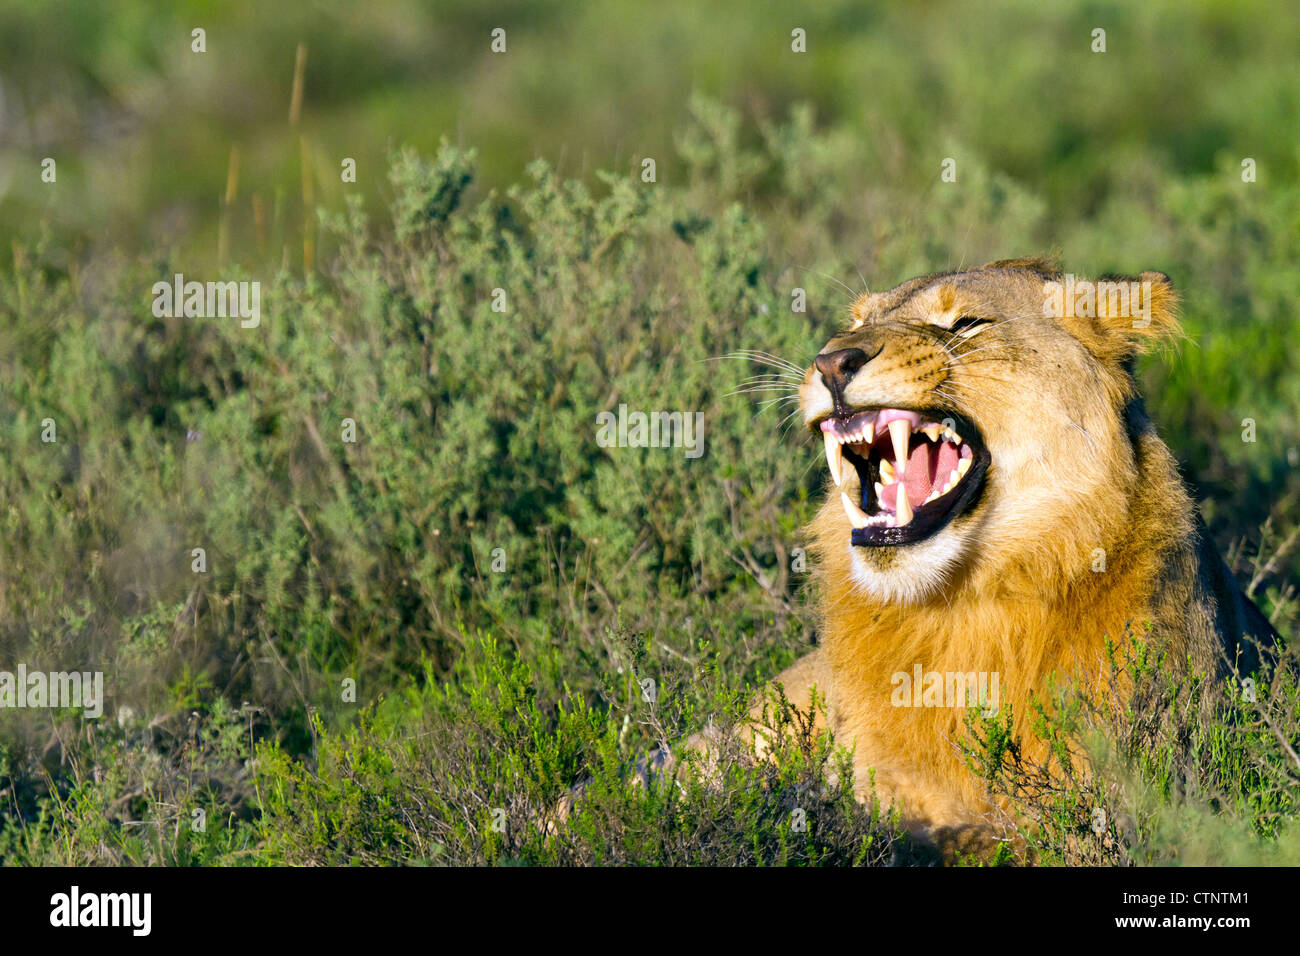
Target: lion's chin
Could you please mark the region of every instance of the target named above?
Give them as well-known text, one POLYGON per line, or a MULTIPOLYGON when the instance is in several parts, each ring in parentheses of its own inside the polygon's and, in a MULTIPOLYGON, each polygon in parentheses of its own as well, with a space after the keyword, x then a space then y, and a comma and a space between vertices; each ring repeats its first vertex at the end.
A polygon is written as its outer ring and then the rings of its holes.
POLYGON ((955 576, 966 550, 964 536, 949 528, 936 533, 924 542, 907 548, 873 549, 854 543, 849 544, 850 576, 854 590, 875 602, 894 605, 919 605, 942 599, 955 576))

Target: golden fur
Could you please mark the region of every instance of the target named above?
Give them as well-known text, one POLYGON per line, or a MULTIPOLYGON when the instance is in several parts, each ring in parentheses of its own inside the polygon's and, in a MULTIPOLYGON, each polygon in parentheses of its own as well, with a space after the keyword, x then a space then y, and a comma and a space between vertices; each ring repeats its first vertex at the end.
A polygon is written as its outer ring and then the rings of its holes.
MULTIPOLYGON (((1144 631, 1203 674, 1221 671, 1222 651, 1232 657, 1243 634, 1266 634, 1267 624, 1240 592, 1206 536, 1173 458, 1146 417, 1131 369, 1131 358, 1153 343, 1179 334, 1169 277, 1148 272, 1127 281, 1146 283, 1125 314, 1044 315, 1045 285, 1061 278, 1048 262, 1014 259, 967 271, 917 278, 888 292, 862 295, 851 307, 851 326, 831 339, 822 354, 859 347, 872 359, 855 372, 842 397, 854 408, 950 409, 976 424, 991 458, 977 502, 927 539, 890 548, 851 545, 850 524, 835 488, 811 526, 823 626, 821 645, 778 678, 794 701, 806 708, 813 683, 827 699, 828 720, 840 741, 854 746, 859 795, 874 787, 885 803, 897 801, 914 829, 934 837, 979 827, 989 809, 981 785, 966 770, 954 744, 964 736, 964 706, 894 707, 895 675, 914 671, 999 674, 999 708, 1012 707, 1017 731, 1026 738, 1027 697, 1043 694, 1053 673, 1098 675, 1105 641, 1144 631), (948 327, 966 315, 990 320, 969 337, 954 338, 948 327)), ((831 393, 814 365, 799 392, 805 421, 812 429, 832 411, 831 393)))

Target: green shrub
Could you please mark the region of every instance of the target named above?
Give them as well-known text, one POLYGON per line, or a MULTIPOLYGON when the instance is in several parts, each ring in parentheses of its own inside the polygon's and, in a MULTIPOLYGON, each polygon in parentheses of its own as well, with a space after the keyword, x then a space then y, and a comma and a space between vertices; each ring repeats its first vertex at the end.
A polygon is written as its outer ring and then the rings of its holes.
POLYGON ((1300 770, 1295 747, 1300 738, 1300 657, 1288 646, 1257 674, 1234 678, 1227 684, 1195 674, 1178 676, 1163 655, 1136 637, 1127 644, 1109 647, 1107 693, 1095 699, 1067 682, 1059 685, 1048 700, 1034 702, 1033 734, 1045 745, 1046 758, 1031 758, 1011 731, 1012 714, 968 717, 968 766, 985 780, 990 793, 1002 801, 1007 857, 1054 865, 1296 865, 1300 860, 1300 792, 1295 783, 1300 770))
MULTIPOLYGON (((317 763, 310 767, 274 747, 258 758, 259 830, 267 862, 301 864, 391 863, 648 865, 881 864, 912 853, 892 816, 854 800, 850 755, 812 728, 812 717, 775 698, 770 724, 783 734, 774 759, 757 760, 736 731, 749 693, 727 694, 714 669, 674 675, 667 686, 645 695, 634 659, 645 660, 642 643, 614 637, 628 655, 625 676, 609 675, 599 710, 568 690, 556 698, 526 663, 508 660, 492 640, 472 643, 442 687, 430 670, 422 687, 382 704, 357 727, 336 735, 321 729, 317 763), (707 772, 685 759, 675 770, 651 771, 653 753, 698 718, 693 701, 703 685, 712 695, 711 710, 719 757, 707 772), (572 782, 580 781, 580 797, 569 794, 572 782)), ((539 665, 557 671, 564 661, 552 652, 539 665)))

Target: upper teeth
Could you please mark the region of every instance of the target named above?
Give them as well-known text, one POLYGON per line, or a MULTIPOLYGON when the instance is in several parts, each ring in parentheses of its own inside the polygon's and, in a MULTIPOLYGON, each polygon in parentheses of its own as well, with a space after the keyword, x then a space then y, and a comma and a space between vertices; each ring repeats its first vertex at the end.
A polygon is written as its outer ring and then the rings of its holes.
POLYGON ((869 422, 852 432, 840 435, 830 430, 823 431, 826 458, 831 475, 838 488, 843 482, 843 445, 848 444, 862 444, 869 445, 873 442, 875 429, 873 423, 869 422))
POLYGON ((843 460, 842 442, 830 432, 824 432, 826 458, 831 475, 837 487, 841 484, 841 475, 843 460))
POLYGON ((904 473, 907 459, 909 453, 910 429, 908 422, 902 419, 896 419, 889 423, 888 427, 894 451, 896 472, 901 482, 904 473))

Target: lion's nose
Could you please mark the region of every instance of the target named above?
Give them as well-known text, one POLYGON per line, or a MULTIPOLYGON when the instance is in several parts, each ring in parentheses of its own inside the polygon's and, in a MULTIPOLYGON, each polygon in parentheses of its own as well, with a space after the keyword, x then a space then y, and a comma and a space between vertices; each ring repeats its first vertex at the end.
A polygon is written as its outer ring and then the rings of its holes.
POLYGON ((815 365, 821 374, 828 388, 837 396, 841 396, 855 372, 870 360, 866 352, 858 348, 848 348, 818 355, 815 360, 815 365))

